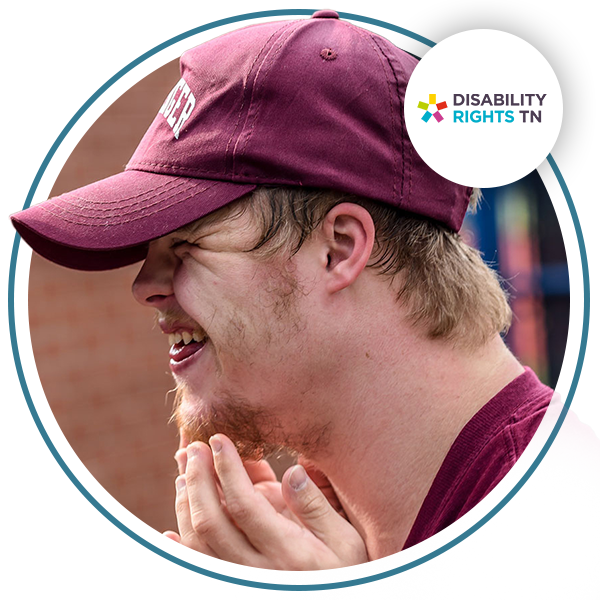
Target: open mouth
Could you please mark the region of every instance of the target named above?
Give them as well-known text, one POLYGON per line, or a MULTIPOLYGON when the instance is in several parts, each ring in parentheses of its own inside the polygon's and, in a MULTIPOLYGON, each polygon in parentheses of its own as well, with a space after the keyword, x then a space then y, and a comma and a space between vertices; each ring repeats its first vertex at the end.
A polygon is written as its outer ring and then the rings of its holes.
POLYGON ((200 351, 204 346, 208 338, 204 334, 195 331, 191 333, 187 331, 180 332, 169 334, 169 342, 171 346, 169 351, 169 355, 172 362, 180 362, 190 357, 200 351))

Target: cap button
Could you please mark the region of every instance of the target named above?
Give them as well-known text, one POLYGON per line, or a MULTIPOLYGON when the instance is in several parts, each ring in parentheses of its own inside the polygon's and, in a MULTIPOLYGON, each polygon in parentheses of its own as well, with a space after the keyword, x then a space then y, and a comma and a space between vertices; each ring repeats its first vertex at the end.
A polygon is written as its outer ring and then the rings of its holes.
POLYGON ((330 10, 320 10, 312 14, 311 18, 328 18, 339 19, 339 15, 336 11, 330 10))

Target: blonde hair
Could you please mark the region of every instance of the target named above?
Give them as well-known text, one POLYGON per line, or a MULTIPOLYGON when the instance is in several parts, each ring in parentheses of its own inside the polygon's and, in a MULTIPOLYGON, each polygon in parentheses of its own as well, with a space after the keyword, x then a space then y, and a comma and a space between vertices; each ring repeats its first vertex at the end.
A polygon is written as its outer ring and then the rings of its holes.
MULTIPOLYGON (((270 258, 285 249, 293 257, 334 206, 343 202, 352 202, 360 205, 369 211, 375 226, 375 245, 368 267, 397 283, 397 297, 407 309, 409 319, 416 325, 422 327, 430 338, 450 340, 457 344, 477 347, 489 340, 494 334, 506 332, 510 325, 512 313, 498 274, 484 262, 480 252, 466 244, 459 234, 432 220, 402 211, 387 204, 338 192, 304 188, 260 187, 233 206, 228 216, 235 216, 250 209, 259 225, 259 240, 248 252, 258 253, 259 257, 270 258)), ((480 198, 479 190, 475 190, 470 203, 472 211, 476 208, 480 198)))

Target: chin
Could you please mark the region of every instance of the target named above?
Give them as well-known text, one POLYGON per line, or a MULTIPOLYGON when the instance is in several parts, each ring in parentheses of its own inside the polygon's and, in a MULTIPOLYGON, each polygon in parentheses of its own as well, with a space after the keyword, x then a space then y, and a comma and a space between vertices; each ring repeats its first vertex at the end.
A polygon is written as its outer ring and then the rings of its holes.
POLYGON ((255 460, 279 451, 286 445, 275 438, 275 434, 282 431, 281 425, 267 410, 253 406, 246 398, 228 393, 219 393, 209 399, 205 396, 199 397, 185 386, 179 386, 176 393, 175 405, 172 419, 180 430, 182 438, 188 443, 196 441, 207 443, 213 435, 220 433, 229 437, 236 446, 241 458, 255 460))

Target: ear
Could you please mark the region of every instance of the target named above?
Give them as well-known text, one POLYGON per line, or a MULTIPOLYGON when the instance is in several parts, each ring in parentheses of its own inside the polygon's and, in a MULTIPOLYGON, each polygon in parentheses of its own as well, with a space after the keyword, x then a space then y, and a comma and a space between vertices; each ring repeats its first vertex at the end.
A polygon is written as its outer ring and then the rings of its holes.
POLYGON ((375 228, 371 215, 366 209, 356 204, 345 202, 337 205, 329 211, 321 224, 321 232, 325 241, 324 254, 326 251, 326 284, 328 293, 335 293, 350 286, 359 276, 366 266, 371 255, 374 243, 375 228))

